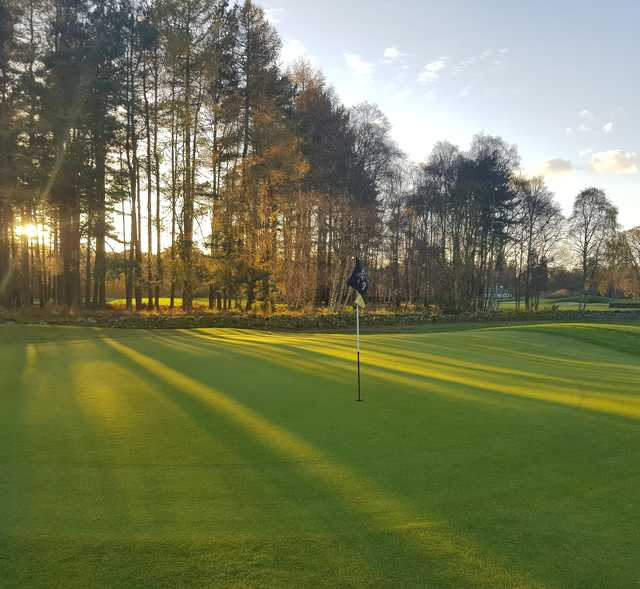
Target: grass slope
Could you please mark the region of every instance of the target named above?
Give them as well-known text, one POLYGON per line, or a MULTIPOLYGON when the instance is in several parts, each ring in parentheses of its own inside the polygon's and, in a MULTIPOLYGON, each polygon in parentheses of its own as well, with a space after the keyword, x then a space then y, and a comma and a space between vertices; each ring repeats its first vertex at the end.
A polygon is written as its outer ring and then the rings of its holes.
POLYGON ((237 330, 204 330, 149 332, 70 328, 0 326, 0 567, 3 587, 471 587, 568 588, 637 587, 640 519, 637 493, 640 488, 640 325, 552 324, 367 335, 363 339, 363 404, 354 403, 353 340, 347 335, 272 334, 237 330))

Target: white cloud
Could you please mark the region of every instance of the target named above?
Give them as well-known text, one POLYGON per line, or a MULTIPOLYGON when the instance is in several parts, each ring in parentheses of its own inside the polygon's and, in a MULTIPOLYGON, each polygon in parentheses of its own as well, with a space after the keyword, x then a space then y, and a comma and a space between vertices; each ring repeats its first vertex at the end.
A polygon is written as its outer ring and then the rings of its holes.
POLYGON ((383 49, 384 50, 384 54, 383 54, 385 58, 393 60, 398 58, 403 54, 394 46, 383 49))
POLYGON ((587 149, 580 150, 579 154, 581 158, 583 158, 589 156, 593 153, 593 150, 590 148, 585 148, 587 149))
POLYGON ((609 150, 607 151, 593 153, 591 157, 591 168, 597 173, 605 174, 607 173, 623 175, 624 174, 637 174, 640 170, 640 153, 634 152, 626 152, 623 150, 609 150))
POLYGON ((588 132, 592 129, 589 126, 583 123, 578 126, 578 130, 582 132, 588 132))
POLYGON ((353 53, 345 53, 343 55, 345 62, 347 66, 355 76, 361 80, 366 80, 370 78, 374 71, 374 64, 363 59, 359 54, 353 53))
POLYGON ((570 172, 575 168, 572 162, 568 160, 560 158, 554 158, 546 161, 541 168, 540 173, 545 176, 552 175, 560 174, 564 174, 570 172))
POLYGON ((402 62, 404 58, 408 54, 401 52, 396 46, 392 46, 384 49, 383 56, 383 63, 387 63, 402 62))
POLYGON ((293 64, 302 59, 309 61, 312 65, 317 66, 319 61, 312 55, 308 51, 302 42, 296 39, 284 41, 280 54, 280 61, 285 67, 293 64))
POLYGON ((440 76, 440 73, 446 68, 446 64, 444 58, 440 58, 425 65, 423 69, 417 77, 417 81, 422 84, 426 83, 430 83, 437 82, 440 76))
POLYGON ((571 127, 567 127, 566 129, 565 127, 565 133, 568 135, 573 135, 573 129, 571 127))
POLYGON ((614 127, 614 123, 612 122, 608 122, 602 127, 602 131, 607 134, 611 133, 612 132, 614 127))
POLYGON ((458 98, 464 98, 468 97, 471 93, 471 86, 467 84, 458 94, 458 98))
POLYGON ((486 63, 490 60, 493 65, 497 66, 501 66, 505 64, 504 57, 510 52, 509 49, 503 48, 498 50, 492 49, 487 49, 476 55, 467 58, 458 62, 453 69, 454 72, 459 72, 466 68, 473 66, 473 65, 486 63))
POLYGON ((578 113, 581 118, 589 120, 593 118, 593 114, 587 109, 583 109, 578 113))
POLYGON ((425 97, 428 103, 429 102, 433 102, 436 100, 437 96, 435 91, 431 90, 426 93, 425 97))

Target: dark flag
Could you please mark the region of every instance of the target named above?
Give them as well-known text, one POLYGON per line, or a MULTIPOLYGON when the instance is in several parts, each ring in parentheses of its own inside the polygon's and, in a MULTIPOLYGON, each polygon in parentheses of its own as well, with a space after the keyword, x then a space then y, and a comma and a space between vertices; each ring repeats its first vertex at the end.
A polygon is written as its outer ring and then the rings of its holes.
POLYGON ((359 258, 356 258, 355 267, 347 283, 349 287, 353 288, 356 292, 355 304, 360 307, 365 307, 364 296, 368 287, 368 282, 366 272, 359 258))
POLYGON ((360 340, 359 317, 359 309, 365 307, 364 295, 368 287, 368 282, 365 270, 359 258, 356 258, 355 267, 347 283, 356 293, 355 303, 356 317, 356 339, 357 361, 357 401, 362 401, 360 378, 360 340))

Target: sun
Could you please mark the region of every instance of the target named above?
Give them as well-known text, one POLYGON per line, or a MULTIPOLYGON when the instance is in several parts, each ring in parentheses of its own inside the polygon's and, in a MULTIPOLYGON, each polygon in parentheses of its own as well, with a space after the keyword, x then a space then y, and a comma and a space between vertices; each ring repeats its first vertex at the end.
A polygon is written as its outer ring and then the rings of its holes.
POLYGON ((19 225, 16 230, 18 235, 26 237, 29 239, 34 239, 40 236, 42 232, 40 230, 35 224, 29 223, 30 224, 19 225))

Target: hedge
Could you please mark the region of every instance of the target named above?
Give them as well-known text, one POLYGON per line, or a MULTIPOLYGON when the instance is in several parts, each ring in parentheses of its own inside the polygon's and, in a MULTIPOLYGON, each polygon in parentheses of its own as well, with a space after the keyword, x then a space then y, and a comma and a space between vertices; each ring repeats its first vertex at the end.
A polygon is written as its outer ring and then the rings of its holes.
POLYGON ((609 308, 630 309, 640 309, 640 301, 623 301, 619 302, 609 302, 609 308))
MULTIPOLYGON (((65 312, 49 313, 33 310, 32 312, 0 311, 0 323, 90 326, 116 328, 167 329, 224 327, 275 330, 345 330, 354 328, 355 318, 353 313, 279 314, 268 315, 256 314, 194 312, 190 314, 135 313, 129 312, 84 312, 76 315, 65 312)), ((361 325, 366 328, 412 326, 439 323, 485 322, 580 321, 640 320, 640 310, 623 310, 616 311, 555 311, 551 310, 523 312, 503 311, 488 313, 435 314, 430 312, 365 313, 361 315, 361 325)))

